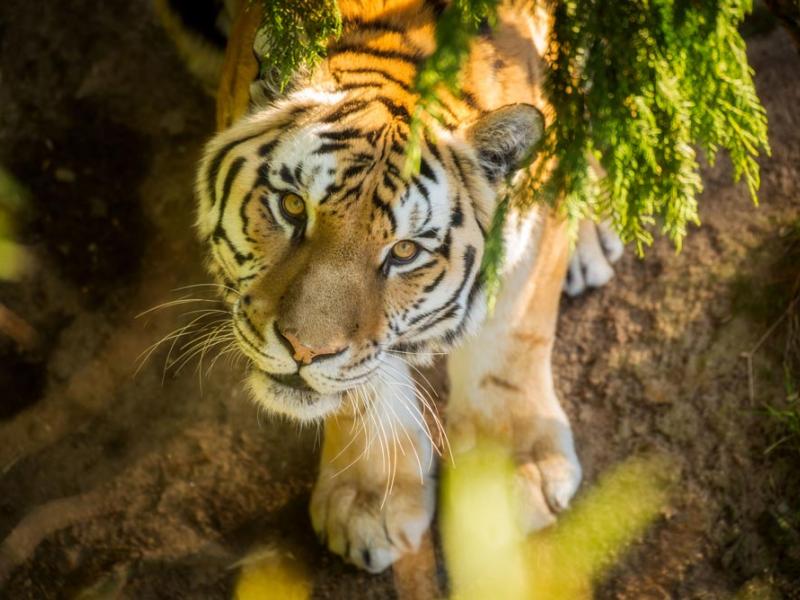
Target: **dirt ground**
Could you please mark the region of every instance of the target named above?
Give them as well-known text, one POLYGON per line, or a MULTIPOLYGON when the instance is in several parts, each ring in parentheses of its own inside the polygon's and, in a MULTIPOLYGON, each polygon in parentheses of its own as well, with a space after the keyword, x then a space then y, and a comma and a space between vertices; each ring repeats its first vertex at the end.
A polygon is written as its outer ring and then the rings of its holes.
MULTIPOLYGON (((361 573, 320 549, 311 530, 306 509, 318 451, 316 431, 260 416, 241 388, 242 365, 221 359, 207 377, 208 359, 198 375, 196 356, 183 370, 163 372, 168 349, 161 349, 136 373, 138 354, 188 319, 179 313, 198 309, 194 303, 135 317, 156 304, 184 296, 208 298, 202 287, 171 291, 207 281, 193 233, 192 175, 201 145, 213 129, 213 103, 185 70, 145 0, 121 2, 5 0, 0 4, 0 160, 30 191, 33 199, 24 235, 37 263, 21 283, 0 283, 0 301, 30 322, 39 334, 39 345, 24 352, 0 336, 0 553, 0 598, 231 598, 239 560, 255 547, 281 547, 307 567, 315 598, 407 598, 392 572, 376 576, 361 573)), ((750 39, 749 54, 769 117, 773 156, 762 161, 761 207, 754 209, 743 185, 732 185, 727 160, 704 169, 703 226, 690 234, 680 255, 661 239, 643 261, 627 254, 607 288, 564 303, 554 363, 559 391, 573 423, 589 489, 600 473, 629 457, 655 450, 673 458, 681 475, 669 507, 596 587, 597 598, 730 598, 747 585, 769 583, 784 597, 800 597, 800 536, 797 529, 800 469, 791 454, 767 450, 777 435, 763 408, 784 399, 780 327, 755 352, 753 397, 742 353, 751 350, 783 310, 773 267, 789 225, 798 219, 800 147, 800 57, 783 31, 750 39)))

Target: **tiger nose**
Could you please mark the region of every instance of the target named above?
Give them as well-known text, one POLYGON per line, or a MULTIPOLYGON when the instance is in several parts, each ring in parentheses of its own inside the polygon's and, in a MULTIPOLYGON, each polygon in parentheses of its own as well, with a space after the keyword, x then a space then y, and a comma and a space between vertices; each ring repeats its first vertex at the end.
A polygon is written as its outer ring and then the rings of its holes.
POLYGON ((293 359, 301 366, 311 364, 311 362, 320 357, 330 356, 338 354, 344 351, 344 348, 331 345, 319 348, 313 348, 305 344, 299 339, 297 330, 290 328, 283 328, 276 323, 275 326, 278 336, 284 343, 292 354, 293 359))

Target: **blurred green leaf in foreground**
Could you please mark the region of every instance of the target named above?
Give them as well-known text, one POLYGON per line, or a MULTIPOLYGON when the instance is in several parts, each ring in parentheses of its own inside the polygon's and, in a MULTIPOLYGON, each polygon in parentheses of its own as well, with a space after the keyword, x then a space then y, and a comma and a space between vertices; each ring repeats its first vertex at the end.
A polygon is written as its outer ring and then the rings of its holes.
POLYGON ((14 280, 19 278, 22 274, 28 261, 26 252, 21 246, 13 241, 15 231, 14 222, 27 204, 28 193, 10 173, 0 166, 0 280, 14 280))
POLYGON ((460 600, 491 598, 518 599, 571 599, 590 598, 593 585, 603 573, 666 507, 670 485, 675 477, 675 469, 663 457, 633 458, 613 468, 576 501, 571 509, 560 516, 556 525, 527 538, 518 526, 517 508, 513 491, 514 463, 501 445, 484 440, 472 450, 456 457, 454 467, 447 466, 443 480, 442 529, 447 567, 451 577, 454 598, 460 600))

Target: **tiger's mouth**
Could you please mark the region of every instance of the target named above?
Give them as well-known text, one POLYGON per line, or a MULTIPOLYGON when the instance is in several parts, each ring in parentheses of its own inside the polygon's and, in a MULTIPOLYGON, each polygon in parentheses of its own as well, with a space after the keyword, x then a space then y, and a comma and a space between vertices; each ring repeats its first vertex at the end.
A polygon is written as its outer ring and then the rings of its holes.
POLYGON ((327 394, 316 391, 298 373, 290 374, 273 374, 254 367, 251 371, 248 380, 249 387, 256 402, 272 412, 286 416, 299 421, 317 421, 337 411, 341 406, 342 398, 340 393, 327 394))
POLYGON ((319 395, 319 393, 311 387, 299 373, 285 374, 274 374, 266 371, 262 371, 267 377, 280 384, 300 392, 306 392, 310 394, 315 394, 319 395))

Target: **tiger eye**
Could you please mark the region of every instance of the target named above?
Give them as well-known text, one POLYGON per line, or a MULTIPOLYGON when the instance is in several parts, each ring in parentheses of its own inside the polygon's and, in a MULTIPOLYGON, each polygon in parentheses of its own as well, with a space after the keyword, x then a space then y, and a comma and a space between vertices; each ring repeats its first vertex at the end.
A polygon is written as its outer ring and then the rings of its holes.
POLYGON ((286 216, 291 219, 299 219, 303 217, 305 213, 305 202, 298 194, 288 193, 281 198, 281 209, 286 216))
POLYGON ((419 250, 419 246, 413 241, 404 240, 398 242, 393 246, 391 251, 393 259, 399 262, 408 262, 416 256, 419 250))

